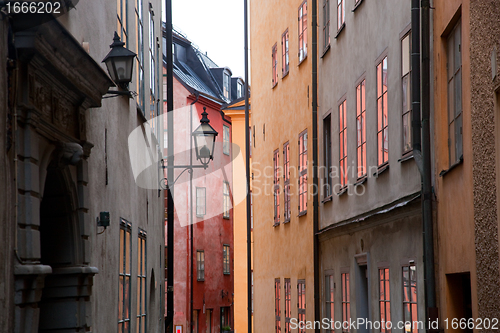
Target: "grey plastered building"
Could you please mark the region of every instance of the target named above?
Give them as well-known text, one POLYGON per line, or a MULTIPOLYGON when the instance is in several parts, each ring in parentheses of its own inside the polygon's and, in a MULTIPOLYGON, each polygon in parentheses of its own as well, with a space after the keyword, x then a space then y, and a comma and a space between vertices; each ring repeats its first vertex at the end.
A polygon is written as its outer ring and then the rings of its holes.
MULTIPOLYGON (((318 117, 320 182, 319 260, 321 288, 321 318, 331 318, 338 322, 364 318, 373 322, 388 321, 425 320, 423 272, 422 223, 420 205, 420 175, 411 151, 411 121, 409 83, 411 74, 410 51, 411 2, 407 0, 374 1, 344 0, 339 2, 323 1, 319 3, 318 117)), ((367 332, 371 327, 360 327, 358 331, 367 332)), ((343 331, 337 327, 336 332, 343 331)))
MULTIPOLYGON (((0 201, 1 226, 0 332, 132 332, 159 332, 163 330, 164 260, 164 214, 163 195, 156 189, 143 189, 136 184, 132 170, 127 138, 131 131, 161 112, 161 48, 155 36, 160 36, 161 2, 124 1, 120 1, 128 18, 117 13, 117 1, 73 1, 77 9, 71 9, 68 2, 61 2, 61 15, 55 18, 48 15, 0 15, 0 151, 0 185, 3 190, 0 201), (141 49, 148 57, 142 63, 143 78, 138 98, 121 97, 102 99, 109 89, 117 89, 109 77, 102 60, 110 50, 117 19, 123 21, 121 35, 129 49, 137 53, 141 49), (139 47, 135 42, 138 33, 133 22, 134 6, 142 7, 144 45, 139 47), (101 212, 110 212, 110 226, 105 229, 96 225, 101 212), (157 67, 149 66, 150 58, 156 60, 157 67), (46 23, 38 24, 37 19, 44 19, 46 23)), ((135 74, 129 90, 137 91, 135 74)), ((163 131, 156 127, 153 138, 163 131)), ((134 71, 138 71, 138 63, 134 63, 134 71)))

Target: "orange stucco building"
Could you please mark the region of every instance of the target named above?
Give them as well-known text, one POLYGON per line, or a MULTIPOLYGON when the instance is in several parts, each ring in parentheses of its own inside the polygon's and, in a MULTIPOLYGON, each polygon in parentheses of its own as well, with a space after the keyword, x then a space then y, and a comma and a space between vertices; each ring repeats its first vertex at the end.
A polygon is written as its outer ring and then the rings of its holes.
POLYGON ((255 0, 250 3, 250 26, 252 98, 252 139, 255 146, 252 153, 252 163, 254 222, 254 316, 255 332, 291 332, 285 328, 296 320, 314 320, 313 219, 312 154, 312 125, 312 44, 307 42, 312 40, 310 1, 297 0, 289 1, 271 1, 255 0))
POLYGON ((451 329, 451 318, 499 318, 500 308, 497 298, 500 292, 498 236, 498 171, 499 113, 498 94, 500 86, 497 51, 500 46, 500 7, 497 1, 436 0, 433 5, 434 77, 434 139, 437 219, 436 256, 436 272, 439 294, 440 325, 447 331, 451 329))

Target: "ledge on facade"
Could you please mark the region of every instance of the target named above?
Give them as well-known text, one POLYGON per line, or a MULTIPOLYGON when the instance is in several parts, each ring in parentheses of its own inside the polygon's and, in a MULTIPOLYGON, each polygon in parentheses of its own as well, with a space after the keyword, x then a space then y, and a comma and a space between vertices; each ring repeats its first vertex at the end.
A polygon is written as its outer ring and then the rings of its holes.
POLYGON ((283 220, 283 224, 287 224, 290 223, 291 220, 289 219, 284 221, 283 220))
POLYGON ((348 189, 348 188, 347 184, 346 186, 342 187, 338 193, 337 192, 337 196, 339 196, 339 197, 346 193, 347 193, 348 189))
POLYGON ((277 227, 281 224, 279 222, 275 222, 273 225, 273 227, 277 227))
POLYGON ((307 210, 304 211, 300 212, 299 211, 298 217, 301 217, 306 215, 307 214, 307 210))
POLYGON ((340 35, 343 30, 344 30, 345 26, 345 21, 338 30, 334 38, 337 39, 340 35))
POLYGON ((365 175, 357 179, 356 183, 354 183, 354 186, 358 186, 361 185, 366 182, 368 177, 367 177, 366 173, 365 175))
POLYGON ((331 48, 331 44, 329 43, 324 49, 320 57, 321 58, 323 58, 330 49, 331 48))
POLYGON ((443 170, 439 173, 439 177, 442 177, 451 171, 456 168, 460 165, 463 164, 463 155, 461 155, 460 159, 449 167, 447 170, 443 170))
POLYGON ((51 266, 39 264, 32 264, 20 265, 20 264, 14 266, 14 275, 44 275, 51 274, 52 270, 51 266))
POLYGON ((372 175, 377 178, 378 178, 380 174, 381 174, 387 170, 389 169, 389 164, 387 161, 387 163, 380 166, 379 167, 377 171, 372 175))
POLYGON ((99 273, 99 272, 98 268, 89 266, 75 266, 73 267, 65 267, 57 268, 53 269, 53 274, 58 274, 63 275, 68 274, 75 274, 73 275, 80 274, 90 274, 94 275, 99 273))
POLYGON ((13 24, 15 35, 15 45, 20 61, 36 63, 38 67, 48 71, 79 100, 84 108, 101 106, 102 97, 114 84, 107 74, 101 67, 85 50, 69 31, 52 16, 48 21, 42 24, 27 28, 22 25, 13 24))
POLYGON ((321 203, 324 203, 322 204, 332 201, 333 195, 331 194, 329 195, 322 200, 321 203))
POLYGON ((397 161, 402 163, 413 159, 414 159, 413 151, 411 151, 406 153, 397 161))
POLYGON ((356 11, 357 8, 361 6, 360 5, 363 3, 363 0, 358 0, 355 4, 354 9, 353 7, 352 12, 356 11))
POLYGON ((342 221, 337 222, 318 231, 316 235, 322 234, 330 230, 339 228, 348 225, 361 222, 373 216, 386 213, 398 208, 403 207, 409 204, 420 197, 420 192, 417 192, 394 201, 390 203, 359 215, 342 221))

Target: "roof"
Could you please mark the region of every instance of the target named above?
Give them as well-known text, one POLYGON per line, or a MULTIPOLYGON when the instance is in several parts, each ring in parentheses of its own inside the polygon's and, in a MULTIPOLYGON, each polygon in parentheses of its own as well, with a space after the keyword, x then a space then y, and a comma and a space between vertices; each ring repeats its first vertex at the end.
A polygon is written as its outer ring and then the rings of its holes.
MULTIPOLYGON (((235 110, 244 110, 245 108, 245 98, 243 97, 241 98, 236 100, 232 103, 225 106, 224 107, 222 110, 222 111, 235 110)), ((249 109, 251 109, 251 100, 249 97, 249 109)))

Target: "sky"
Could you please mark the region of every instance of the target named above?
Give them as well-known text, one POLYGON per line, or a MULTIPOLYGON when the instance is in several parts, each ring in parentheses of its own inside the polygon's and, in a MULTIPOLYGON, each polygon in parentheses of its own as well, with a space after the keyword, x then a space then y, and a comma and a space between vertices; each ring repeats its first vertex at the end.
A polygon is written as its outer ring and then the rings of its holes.
POLYGON ((203 52, 207 52, 208 56, 220 67, 228 67, 232 70, 233 77, 244 77, 244 0, 172 0, 172 12, 174 29, 178 30, 184 35, 203 52))

